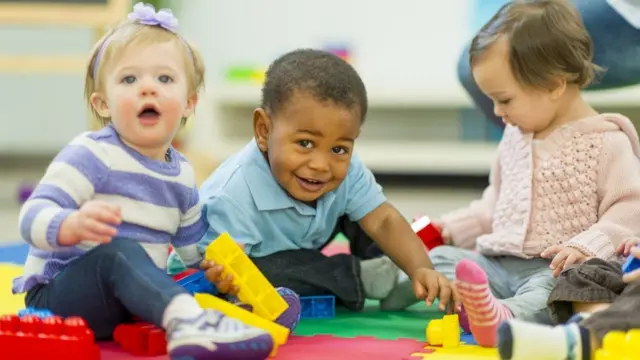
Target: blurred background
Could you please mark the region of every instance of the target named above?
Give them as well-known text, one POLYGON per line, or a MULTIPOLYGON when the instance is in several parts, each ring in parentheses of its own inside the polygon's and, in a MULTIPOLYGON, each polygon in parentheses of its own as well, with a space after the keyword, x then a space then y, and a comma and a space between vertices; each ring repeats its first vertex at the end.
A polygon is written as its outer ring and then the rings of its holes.
MULTIPOLYGON (((370 103, 369 115, 356 149, 384 186, 388 197, 407 217, 422 213, 436 218, 441 213, 463 205, 479 195, 485 184, 501 129, 487 120, 476 110, 458 81, 456 68, 460 54, 472 35, 505 1, 483 0, 374 0, 182 0, 178 1, 146 1, 158 6, 171 8, 180 20, 180 32, 202 51, 207 66, 206 91, 201 96, 195 117, 182 132, 176 144, 193 162, 201 178, 206 177, 220 161, 241 148, 252 136, 252 111, 259 103, 262 75, 270 61, 283 53, 299 47, 311 47, 332 51, 350 61, 360 73, 369 91, 370 103)), ((89 52, 109 24, 126 17, 132 6, 130 0, 0 0, 0 236, 0 242, 20 240, 17 225, 20 190, 36 183, 55 154, 77 134, 92 128, 83 99, 84 71, 89 52)), ((588 98, 600 111, 621 111, 633 119, 640 119, 640 86, 592 94, 588 98)))

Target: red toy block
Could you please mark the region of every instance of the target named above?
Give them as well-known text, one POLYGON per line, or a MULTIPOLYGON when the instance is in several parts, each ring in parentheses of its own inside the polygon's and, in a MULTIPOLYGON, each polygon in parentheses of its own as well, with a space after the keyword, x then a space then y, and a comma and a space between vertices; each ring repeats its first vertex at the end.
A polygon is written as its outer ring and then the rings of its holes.
POLYGON ((113 336, 114 341, 120 345, 124 350, 134 355, 141 356, 157 356, 167 354, 167 345, 165 332, 161 329, 151 324, 142 322, 140 323, 126 324, 122 324, 116 327, 113 336))
POLYGON ((177 282, 182 279, 186 277, 199 271, 200 270, 189 268, 182 272, 172 276, 175 282, 176 281, 177 282))
POLYGON ((16 315, 5 315, 0 318, 0 359, 25 359, 38 358, 43 359, 55 357, 70 360, 100 360, 100 351, 95 341, 93 332, 87 326, 83 319, 76 317, 70 317, 66 319, 56 316, 41 319, 36 316, 25 316, 21 318, 16 315))
POLYGON ((436 247, 444 244, 442 236, 439 230, 431 222, 428 216, 423 216, 418 218, 413 222, 411 226, 414 231, 422 241, 426 248, 430 250, 436 247))

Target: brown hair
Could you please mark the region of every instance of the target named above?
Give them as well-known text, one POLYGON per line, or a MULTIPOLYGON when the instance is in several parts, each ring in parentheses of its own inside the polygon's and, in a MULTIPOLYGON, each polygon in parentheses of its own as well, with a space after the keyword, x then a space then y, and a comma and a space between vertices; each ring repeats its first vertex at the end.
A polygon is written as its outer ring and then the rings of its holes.
MULTIPOLYGON (((195 47, 175 33, 166 30, 158 26, 145 25, 129 20, 125 20, 112 29, 99 40, 92 50, 85 77, 85 99, 95 119, 103 125, 109 124, 110 119, 101 117, 93 107, 90 98, 94 92, 103 90, 104 69, 130 46, 143 45, 173 41, 181 42, 182 55, 186 65, 187 78, 189 89, 189 97, 197 94, 203 86, 205 69, 202 57, 195 47), (109 41, 100 57, 97 69, 94 69, 100 49, 104 46, 105 41, 109 41)), ((187 118, 183 118, 182 125, 186 123, 187 118)))
POLYGON ((582 88, 588 85, 595 79, 596 75, 604 69, 592 63, 593 55, 593 44, 590 36, 585 28, 580 15, 575 7, 567 1, 559 0, 514 0, 504 5, 481 29, 473 39, 469 51, 471 68, 493 44, 504 36, 509 44, 509 60, 512 71, 519 82, 526 86, 549 89, 553 89, 557 85, 553 82, 560 77, 566 79, 567 83, 577 85, 582 88))

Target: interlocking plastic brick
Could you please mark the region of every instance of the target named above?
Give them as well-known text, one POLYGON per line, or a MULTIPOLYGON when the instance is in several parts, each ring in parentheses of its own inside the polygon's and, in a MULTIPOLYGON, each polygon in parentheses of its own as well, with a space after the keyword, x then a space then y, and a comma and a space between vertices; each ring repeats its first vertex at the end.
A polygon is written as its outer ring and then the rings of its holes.
POLYGON ((300 297, 300 300, 302 308, 301 317, 302 319, 319 318, 331 318, 335 317, 335 296, 307 296, 305 297, 300 297))
POLYGON ((42 319, 53 316, 55 315, 49 310, 45 309, 41 309, 30 307, 26 307, 28 308, 23 309, 18 312, 18 317, 23 317, 29 315, 33 315, 42 319))
POLYGON ((133 324, 122 324, 116 327, 113 336, 115 342, 119 344, 122 349, 136 356, 157 356, 167 354, 167 345, 165 332, 161 329, 149 323, 135 323, 133 324))
POLYGON ((68 360, 98 360, 100 356, 99 349, 95 342, 94 335, 83 319, 76 317, 70 317, 64 320, 58 316, 51 316, 43 319, 34 315, 28 315, 21 317, 14 315, 0 316, 0 359, 49 359, 53 357, 68 360))
POLYGON ((192 294, 199 293, 205 293, 217 296, 218 292, 216 288, 211 282, 207 280, 204 274, 204 271, 196 271, 196 272, 183 277, 178 279, 177 283, 184 287, 188 291, 192 294))
POLYGON ((253 307, 253 312, 265 319, 273 321, 281 315, 284 311, 288 309, 288 305, 278 292, 258 269, 251 259, 247 256, 239 245, 232 239, 228 233, 223 233, 216 239, 209 244, 205 252, 205 259, 214 261, 218 264, 222 265, 224 269, 222 276, 232 275, 234 285, 238 286, 239 290, 237 296, 240 301, 253 307))
POLYGON ((413 230, 418 236, 422 241, 426 248, 430 250, 436 247, 444 244, 442 236, 439 230, 431 223, 430 219, 426 215, 418 218, 413 222, 411 226, 413 230))

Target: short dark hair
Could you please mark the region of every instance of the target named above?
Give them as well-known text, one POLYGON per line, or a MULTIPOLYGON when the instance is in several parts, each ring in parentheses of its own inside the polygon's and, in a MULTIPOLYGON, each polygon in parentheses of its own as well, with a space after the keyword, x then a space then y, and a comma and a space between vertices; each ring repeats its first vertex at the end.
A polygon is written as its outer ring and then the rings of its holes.
POLYGON ((268 68, 262 91, 262 108, 274 115, 283 108, 296 91, 306 92, 319 101, 329 101, 335 104, 350 109, 356 108, 359 112, 361 123, 365 120, 368 104, 366 89, 362 80, 354 68, 343 59, 331 53, 313 49, 299 49, 287 53, 276 59, 268 68))
POLYGON ((568 83, 577 85, 582 88, 590 84, 599 72, 604 70, 593 63, 593 42, 585 27, 580 15, 574 5, 565 0, 514 0, 507 3, 485 24, 473 39, 469 50, 470 64, 473 67, 486 51, 503 35, 509 43, 509 60, 512 72, 520 83, 527 86, 550 89, 554 87, 553 80, 558 77, 564 77, 568 83))

